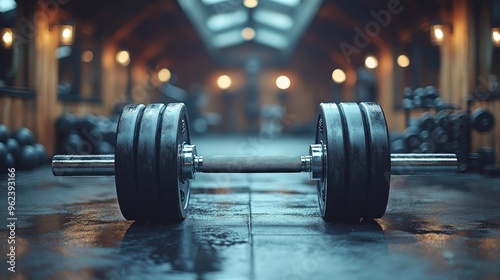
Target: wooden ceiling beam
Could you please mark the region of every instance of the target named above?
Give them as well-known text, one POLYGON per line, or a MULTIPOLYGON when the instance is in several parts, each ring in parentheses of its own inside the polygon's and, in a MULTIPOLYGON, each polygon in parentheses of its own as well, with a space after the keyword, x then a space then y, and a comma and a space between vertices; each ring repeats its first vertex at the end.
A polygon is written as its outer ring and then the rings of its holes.
POLYGON ((139 61, 145 64, 149 63, 150 60, 155 57, 164 50, 166 46, 167 46, 175 40, 170 36, 161 36, 157 39, 156 39, 154 43, 145 44, 145 46, 142 50, 141 54, 139 55, 138 60, 139 61))
MULTIPOLYGON (((359 27, 364 33, 364 30, 366 23, 363 23, 351 16, 346 12, 341 9, 336 5, 332 3, 322 6, 317 16, 321 20, 329 21, 344 26, 349 27, 353 29, 352 36, 347 43, 352 45, 355 35, 354 28, 359 27)), ((379 48, 388 48, 389 44, 381 37, 382 33, 377 36, 370 37, 370 40, 379 48)))
POLYGON ((133 18, 129 20, 115 31, 111 39, 111 42, 115 43, 119 42, 130 35, 141 23, 150 18, 160 13, 164 13, 172 10, 172 4, 168 1, 161 0, 157 0, 146 6, 143 10, 136 14, 133 18))

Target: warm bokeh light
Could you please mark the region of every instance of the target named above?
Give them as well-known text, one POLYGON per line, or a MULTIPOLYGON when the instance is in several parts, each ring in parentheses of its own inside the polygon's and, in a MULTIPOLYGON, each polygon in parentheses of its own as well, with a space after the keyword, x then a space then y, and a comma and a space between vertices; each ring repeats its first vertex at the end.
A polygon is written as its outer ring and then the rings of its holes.
POLYGON ((87 62, 88 63, 92 61, 94 56, 92 51, 88 50, 87 50, 82 53, 81 58, 83 62, 87 62))
POLYGON ((492 35, 493 40, 496 42, 500 41, 500 33, 498 31, 494 31, 492 35))
POLYGON ((500 45, 500 28, 492 28, 492 42, 495 47, 499 47, 500 45))
POLYGON ((405 55, 401 55, 397 58, 397 62, 399 66, 404 68, 409 66, 410 65, 410 61, 408 57, 408 56, 405 55))
POLYGON ((376 57, 372 56, 368 56, 365 61, 365 66, 369 69, 373 69, 377 68, 378 64, 378 61, 376 57))
POLYGON ((437 28, 434 30, 434 34, 436 38, 436 39, 441 40, 443 39, 444 35, 444 34, 441 28, 437 28))
POLYGON ((244 6, 248 8, 255 8, 258 4, 258 0, 244 0, 244 6))
POLYGON ((122 50, 123 51, 119 51, 116 56, 116 61, 121 65, 125 67, 129 65, 130 61, 130 55, 128 51, 122 50))
POLYGON ((14 35, 12 29, 8 28, 6 28, 2 30, 2 38, 3 46, 6 48, 11 48, 13 43, 14 37, 14 35))
POLYGON ((255 31, 254 29, 250 27, 245 27, 247 28, 242 29, 241 34, 242 38, 247 41, 253 40, 255 37, 255 31))
POLYGON ((335 69, 332 73, 332 79, 335 83, 340 84, 344 83, 346 80, 346 74, 343 70, 339 69, 335 69))
POLYGON ((448 27, 445 25, 439 24, 441 25, 432 25, 431 28, 431 40, 434 45, 443 45, 445 41, 446 38, 445 38, 448 31, 448 27))
POLYGON ((171 77, 171 72, 170 70, 166 68, 162 68, 158 73, 158 78, 161 82, 166 83, 170 81, 171 77))
POLYGON ((276 85, 279 89, 284 90, 288 89, 291 85, 291 83, 290 79, 286 76, 283 75, 283 76, 278 77, 276 80, 276 85))
POLYGON ((60 44, 63 45, 70 45, 73 43, 74 35, 74 27, 71 25, 61 25, 61 29, 60 44))
POLYGON ((232 81, 230 77, 226 75, 223 75, 219 77, 217 81, 217 84, 220 89, 225 90, 229 89, 232 83, 232 81))

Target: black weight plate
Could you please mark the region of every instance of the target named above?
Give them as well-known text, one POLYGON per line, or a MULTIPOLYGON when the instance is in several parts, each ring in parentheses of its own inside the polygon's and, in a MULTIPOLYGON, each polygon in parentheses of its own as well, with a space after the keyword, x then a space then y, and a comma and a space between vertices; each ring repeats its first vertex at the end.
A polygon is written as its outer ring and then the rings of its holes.
POLYGON ((391 167, 388 130, 384 113, 381 107, 375 103, 360 103, 360 108, 363 113, 367 135, 367 141, 369 160, 369 174, 368 201, 365 218, 381 218, 385 213, 388 200, 390 185, 390 173, 391 167))
POLYGON ((406 143, 407 146, 409 150, 417 149, 421 143, 421 140, 419 135, 420 133, 420 129, 416 127, 407 127, 404 132, 404 136, 406 143))
POLYGON ((182 220, 186 217, 190 194, 190 181, 183 182, 180 175, 180 152, 183 144, 190 144, 190 132, 187 111, 185 105, 181 103, 172 103, 167 105, 166 109, 163 115, 163 120, 161 124, 160 152, 159 167, 161 171, 159 175, 160 188, 159 195, 162 208, 163 220, 168 221, 178 221, 182 220))
POLYGON ((473 128, 479 132, 486 132, 490 130, 494 127, 495 120, 493 114, 488 111, 485 110, 481 108, 477 108, 479 109, 474 110, 471 115, 471 123, 473 128))
POLYGON ((160 221, 164 218, 160 208, 162 207, 159 195, 160 193, 159 174, 165 170, 159 169, 161 125, 163 115, 165 108, 165 104, 150 104, 145 109, 140 124, 137 140, 137 144, 136 157, 137 161, 136 166, 136 175, 138 179, 138 202, 141 213, 141 220, 150 221, 160 221))
POLYGON ((422 142, 422 143, 419 147, 418 151, 420 152, 418 153, 425 153, 430 154, 435 152, 436 148, 436 144, 431 140, 426 140, 422 142))
POLYGON ((348 213, 345 218, 351 220, 365 217, 366 210, 368 199, 369 171, 370 170, 368 153, 367 148, 367 136, 365 130, 364 119, 362 113, 358 104, 354 103, 340 103, 339 106, 340 111, 343 116, 343 125, 345 137, 345 145, 347 168, 347 198, 346 198, 348 213))
POLYGON ((435 128, 436 125, 434 117, 428 112, 424 112, 420 118, 420 125, 421 129, 423 129, 431 131, 435 128))
POLYGON ((136 156, 138 131, 139 125, 146 106, 140 105, 127 105, 120 117, 117 129, 117 135, 115 151, 115 179, 117 196, 121 212, 126 219, 131 220, 136 220, 141 218, 141 213, 137 199, 139 190, 137 188, 140 179, 136 175, 136 166, 137 160, 136 156))
POLYGON ((323 103, 319 105, 315 142, 324 146, 324 174, 322 179, 317 182, 318 200, 321 215, 324 220, 329 221, 339 221, 344 219, 347 212, 345 199, 347 194, 346 185, 346 179, 347 167, 345 155, 344 134, 342 119, 337 104, 331 103, 323 103))
POLYGON ((404 140, 402 139, 396 139, 398 140, 391 141, 391 151, 395 153, 406 153, 407 151, 406 144, 404 140))

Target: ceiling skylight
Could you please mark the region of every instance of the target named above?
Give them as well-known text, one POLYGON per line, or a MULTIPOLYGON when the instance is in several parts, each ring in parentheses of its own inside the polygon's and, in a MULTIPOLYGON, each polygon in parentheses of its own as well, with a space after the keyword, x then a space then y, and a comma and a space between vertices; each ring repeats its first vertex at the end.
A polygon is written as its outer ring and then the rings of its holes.
POLYGON ((215 35, 212 39, 212 43, 215 47, 222 48, 227 47, 238 44, 244 41, 244 40, 241 36, 241 34, 240 30, 233 30, 225 32, 215 35))
POLYGON ((300 4, 300 0, 271 0, 271 1, 287 6, 291 7, 295 7, 299 5, 300 4))
POLYGON ((259 29, 256 33, 255 41, 256 41, 262 44, 278 49, 284 49, 287 47, 289 42, 287 38, 279 33, 266 29, 259 29))
POLYGON ((289 16, 285 14, 273 11, 262 9, 260 9, 254 12, 253 16, 254 20, 262 24, 268 25, 275 28, 282 29, 290 29, 292 28, 294 23, 293 19, 289 16))
POLYGON ((17 5, 15 1, 13 0, 0 0, 0 12, 3 13, 4 13, 11 10, 15 9, 17 5))
POLYGON ((207 21, 207 26, 210 30, 215 31, 223 30, 227 28, 245 23, 248 19, 248 12, 244 10, 235 10, 237 11, 227 13, 217 14, 210 17, 207 21))

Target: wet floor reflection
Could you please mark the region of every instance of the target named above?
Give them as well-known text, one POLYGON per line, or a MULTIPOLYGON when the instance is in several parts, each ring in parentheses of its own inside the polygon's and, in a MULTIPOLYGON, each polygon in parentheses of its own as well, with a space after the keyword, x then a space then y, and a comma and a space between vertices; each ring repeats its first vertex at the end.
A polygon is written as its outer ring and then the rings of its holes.
POLYGON ((134 223, 128 229, 120 246, 120 255, 123 262, 123 270, 124 275, 141 275, 145 268, 150 275, 156 271, 159 275, 171 272, 192 272, 199 278, 210 272, 221 271, 221 265, 216 249, 207 243, 203 242, 193 234, 193 230, 190 225, 179 224, 177 225, 157 225, 134 223))

